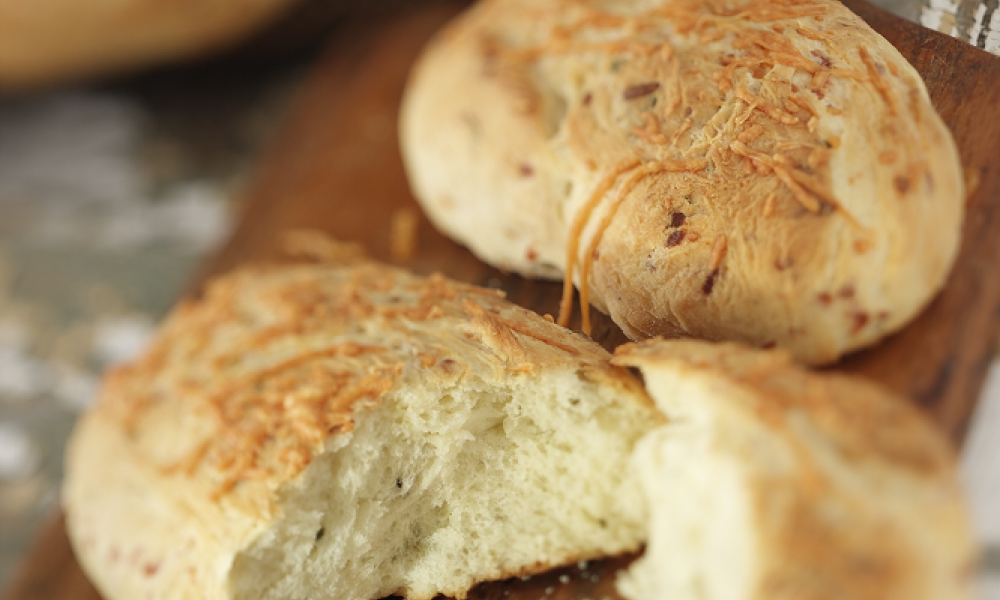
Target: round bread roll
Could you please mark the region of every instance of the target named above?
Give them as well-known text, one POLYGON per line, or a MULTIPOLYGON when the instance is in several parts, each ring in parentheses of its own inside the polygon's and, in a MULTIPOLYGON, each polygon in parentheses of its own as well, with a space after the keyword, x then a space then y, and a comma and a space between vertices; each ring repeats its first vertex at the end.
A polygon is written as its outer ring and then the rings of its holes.
POLYGON ((951 449, 914 408, 868 384, 837 376, 807 374, 780 352, 680 340, 625 347, 613 358, 595 344, 501 299, 495 292, 359 261, 352 265, 245 269, 212 283, 203 299, 182 305, 169 317, 146 356, 108 376, 96 408, 82 418, 70 442, 63 498, 70 538, 82 565, 106 599, 376 599, 395 594, 418 600, 443 594, 463 599, 473 584, 649 546, 619 582, 628 600, 947 600, 967 598, 971 547, 951 449), (654 400, 627 367, 638 367, 654 400))
POLYGON ((46 0, 38 1, 0 0, 0 90, 22 90, 120 72, 172 60, 202 56, 240 41, 275 18, 300 0, 46 0))
POLYGON ((522 575, 603 555, 638 550, 645 538, 645 512, 637 486, 624 468, 637 440, 664 421, 631 373, 612 365, 600 346, 502 300, 498 293, 432 277, 427 280, 370 262, 347 267, 309 266, 242 270, 213 283, 202 300, 180 306, 168 319, 146 356, 108 376, 96 409, 82 418, 69 445, 64 500, 68 531, 82 566, 107 600, 162 599, 375 599, 396 594, 418 600, 430 600, 441 593, 461 599, 476 582, 522 575))
POLYGON ((919 75, 892 46, 839 3, 831 0, 667 0, 590 2, 583 0, 483 0, 439 34, 413 70, 402 108, 401 143, 412 188, 434 224, 492 264, 530 276, 564 279, 567 291, 559 323, 568 323, 573 282, 579 288, 585 317, 588 303, 609 314, 630 338, 691 337, 787 348, 799 360, 818 365, 875 342, 910 321, 943 285, 958 250, 964 198, 960 164, 953 140, 931 105, 919 75))

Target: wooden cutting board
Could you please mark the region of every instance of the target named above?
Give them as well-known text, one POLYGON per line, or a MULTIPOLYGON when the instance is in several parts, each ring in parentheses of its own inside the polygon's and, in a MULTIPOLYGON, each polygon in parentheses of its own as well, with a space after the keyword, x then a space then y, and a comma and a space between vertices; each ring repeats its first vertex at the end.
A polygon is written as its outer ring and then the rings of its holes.
MULTIPOLYGON (((361 24, 334 42, 312 71, 279 134, 260 160, 240 226, 225 248, 206 266, 201 279, 248 261, 279 257, 279 235, 290 228, 317 228, 341 239, 362 242, 376 259, 399 263, 420 273, 439 271, 460 280, 504 289, 512 301, 543 313, 557 313, 560 285, 504 274, 476 260, 469 252, 438 234, 422 216, 408 189, 397 148, 395 116, 410 64, 427 38, 463 4, 425 2, 420 8, 387 21, 361 24), (391 222, 408 214, 418 218, 416 253, 407 260, 394 260, 391 243, 391 222)), ((850 357, 832 369, 867 375, 908 396, 925 409, 957 445, 961 441, 997 343, 1000 326, 1000 59, 970 46, 891 16, 859 0, 844 2, 897 46, 925 77, 933 101, 956 137, 970 185, 965 236, 958 264, 944 291, 916 322, 875 348, 850 357)), ((98 596, 77 566, 64 533, 61 515, 56 515, 43 530, 4 599, 9 600, 96 600, 98 596)), ((481 585, 470 596, 475 600, 599 600, 616 598, 613 574, 635 557, 627 557, 568 567, 543 576, 481 585)), ((609 320, 598 315, 593 337, 610 349, 626 339, 609 320)))

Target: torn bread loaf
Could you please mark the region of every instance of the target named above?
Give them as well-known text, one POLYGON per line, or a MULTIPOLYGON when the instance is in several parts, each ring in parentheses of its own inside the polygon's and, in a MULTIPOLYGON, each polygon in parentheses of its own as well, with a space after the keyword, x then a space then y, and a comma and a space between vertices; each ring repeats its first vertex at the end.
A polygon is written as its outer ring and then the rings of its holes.
MULTIPOLYGON (((910 321, 943 285, 958 250, 965 194, 955 142, 932 107, 920 76, 889 43, 838 2, 830 0, 670 0, 589 2, 584 0, 483 0, 444 30, 428 47, 411 75, 401 114, 401 144, 413 190, 434 223, 489 263, 530 276, 563 279, 568 293, 576 282, 586 314, 588 302, 610 315, 632 340, 660 336, 728 340, 786 348, 802 361, 819 365, 874 342, 910 321)), ((568 322, 571 295, 565 296, 560 323, 568 322)))
POLYGON ((871 383, 843 375, 811 373, 794 364, 787 353, 692 341, 655 341, 618 348, 613 363, 640 369, 648 392, 670 423, 642 439, 632 460, 649 508, 648 544, 645 553, 619 581, 619 589, 628 600, 855 600, 968 599, 975 558, 952 450, 947 442, 915 408, 871 383))
POLYGON ((645 539, 644 512, 636 485, 623 469, 638 439, 663 421, 633 375, 609 364, 609 355, 597 345, 503 300, 498 292, 450 282, 439 276, 426 279, 364 261, 349 267, 303 266, 243 270, 211 283, 204 298, 175 309, 144 358, 109 375, 95 410, 83 417, 69 446, 64 496, 68 530, 82 565, 107 600, 144 598, 375 599, 395 594, 425 600, 443 594, 461 598, 477 582, 526 574, 581 560, 638 549, 645 539))
POLYGON ((221 598, 373 600, 393 594, 423 600, 442 594, 462 598, 475 583, 649 546, 620 582, 629 600, 844 600, 945 600, 965 598, 971 549, 949 446, 913 407, 869 385, 836 376, 807 374, 781 353, 683 340, 622 348, 613 360, 602 348, 498 297, 495 292, 362 262, 349 267, 311 266, 243 270, 212 283, 203 299, 177 308, 144 358, 111 374, 95 409, 83 417, 70 443, 64 499, 68 530, 81 564, 108 600, 221 598), (640 369, 656 406, 626 366, 640 369))

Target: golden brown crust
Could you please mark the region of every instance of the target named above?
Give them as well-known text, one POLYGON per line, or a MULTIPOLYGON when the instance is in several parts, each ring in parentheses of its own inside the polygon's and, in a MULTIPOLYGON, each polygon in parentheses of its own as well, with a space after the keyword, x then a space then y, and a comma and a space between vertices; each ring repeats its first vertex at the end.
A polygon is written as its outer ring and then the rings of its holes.
MULTIPOLYGON (((974 553, 956 468, 955 453, 941 433, 914 407, 870 382, 838 374, 810 372, 794 364, 787 352, 764 352, 733 344, 657 340, 620 347, 612 362, 641 369, 648 382, 666 372, 671 380, 702 381, 703 396, 674 400, 678 406, 709 411, 713 432, 713 452, 738 460, 746 480, 759 542, 755 555, 759 562, 756 589, 746 597, 811 599, 968 598, 974 553)), ((667 417, 686 418, 666 410, 667 417)), ((649 390, 656 397, 655 383, 649 390)))
POLYGON ((486 0, 455 23, 431 45, 413 73, 403 112, 402 144, 415 191, 435 223, 490 262, 534 276, 573 278, 598 309, 608 312, 633 340, 658 335, 740 340, 757 345, 778 344, 811 363, 830 362, 846 351, 868 345, 907 322, 942 285, 957 249, 964 196, 957 153, 918 76, 895 49, 837 2, 826 0, 746 0, 734 3, 693 0, 594 3, 582 0, 486 0))

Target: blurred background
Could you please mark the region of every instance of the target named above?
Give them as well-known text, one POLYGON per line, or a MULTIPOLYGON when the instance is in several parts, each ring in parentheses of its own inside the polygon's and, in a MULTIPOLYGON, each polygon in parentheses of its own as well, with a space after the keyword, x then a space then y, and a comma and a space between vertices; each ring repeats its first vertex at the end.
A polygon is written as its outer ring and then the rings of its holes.
MULTIPOLYGON (((63 0, 41 3, 0 0, 0 592, 4 589, 41 522, 57 507, 63 447, 77 414, 92 402, 103 370, 140 352, 154 327, 210 255, 226 240, 239 214, 242 191, 252 178, 255 159, 280 123, 294 93, 325 44, 356 19, 405 9, 419 0, 367 2, 344 0, 230 0, 164 3, 147 0, 119 2, 63 0)), ((1000 494, 1000 368, 994 367, 965 452, 964 467, 982 538, 1000 548, 1000 494)), ((882 0, 876 3, 910 19, 1000 54, 1000 13, 996 1, 882 0)), ((989 553, 982 597, 1000 598, 1000 560, 995 549, 989 553)))
POLYGON ((78 413, 93 400, 101 370, 140 351, 155 324, 191 280, 203 258, 226 238, 238 209, 241 188, 254 157, 278 119, 302 69, 294 63, 243 74, 211 71, 156 75, 110 86, 74 89, 0 99, 0 589, 5 584, 37 525, 54 507, 61 470, 63 443, 78 413))

